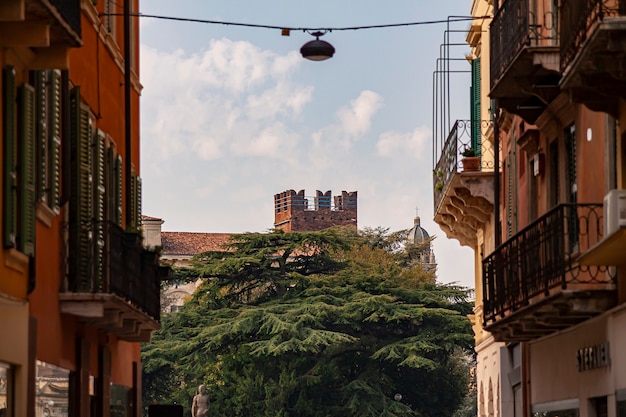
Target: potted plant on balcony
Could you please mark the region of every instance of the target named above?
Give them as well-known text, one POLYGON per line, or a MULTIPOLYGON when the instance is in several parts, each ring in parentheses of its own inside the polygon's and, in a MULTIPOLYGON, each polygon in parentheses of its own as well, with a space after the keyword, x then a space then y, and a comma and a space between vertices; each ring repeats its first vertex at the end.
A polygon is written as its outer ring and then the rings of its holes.
POLYGON ((461 153, 462 158, 461 160, 463 167, 463 171, 478 171, 480 166, 480 158, 476 154, 476 152, 474 148, 470 146, 466 146, 464 150, 461 153))

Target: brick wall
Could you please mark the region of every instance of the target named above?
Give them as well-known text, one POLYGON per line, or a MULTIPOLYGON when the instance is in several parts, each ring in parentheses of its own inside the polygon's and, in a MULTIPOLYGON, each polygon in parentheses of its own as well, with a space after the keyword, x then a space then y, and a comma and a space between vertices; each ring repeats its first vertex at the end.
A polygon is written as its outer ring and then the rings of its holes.
POLYGON ((288 232, 295 231, 316 231, 335 226, 352 226, 357 227, 357 191, 350 192, 342 191, 341 195, 332 196, 331 191, 322 192, 317 189, 315 197, 305 196, 305 191, 301 190, 297 193, 293 190, 287 190, 274 196, 275 204, 274 208, 275 214, 274 228, 288 232))

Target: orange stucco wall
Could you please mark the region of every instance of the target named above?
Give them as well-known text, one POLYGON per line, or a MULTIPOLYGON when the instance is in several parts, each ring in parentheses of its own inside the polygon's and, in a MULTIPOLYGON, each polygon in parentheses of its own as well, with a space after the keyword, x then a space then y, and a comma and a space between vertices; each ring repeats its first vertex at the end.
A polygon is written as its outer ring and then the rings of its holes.
MULTIPOLYGON (((30 304, 30 315, 37 320, 37 359, 71 370, 77 370, 77 337, 88 340, 90 347, 90 374, 98 377, 98 346, 103 346, 111 350, 111 382, 133 387, 132 362, 140 360, 140 343, 121 342, 112 336, 108 336, 101 331, 77 320, 74 316, 60 314, 58 295, 65 275, 64 267, 65 247, 63 240, 63 227, 67 206, 59 214, 53 217, 50 226, 39 220, 36 227, 36 288, 28 297, 30 304)), ((116 145, 116 151, 126 161, 125 138, 125 104, 123 62, 119 51, 123 51, 123 44, 114 45, 110 36, 100 36, 96 25, 83 12, 82 25, 83 47, 71 49, 69 74, 71 85, 81 87, 81 100, 89 106, 96 118, 96 127, 111 136, 116 145)), ((132 88, 132 160, 135 170, 139 172, 139 90, 132 88)), ((14 288, 6 288, 5 280, 0 278, 0 291, 9 290, 16 294, 25 294, 26 278, 21 285, 16 285, 17 279, 12 280, 14 288)), ((123 26, 120 16, 116 29, 121 33, 123 26)), ((96 6, 101 13, 105 2, 98 2, 96 6)), ((135 47, 138 48, 138 32, 135 37, 135 47)), ((135 78, 133 85, 140 86, 135 78)), ((123 39, 120 33, 119 42, 123 39)))

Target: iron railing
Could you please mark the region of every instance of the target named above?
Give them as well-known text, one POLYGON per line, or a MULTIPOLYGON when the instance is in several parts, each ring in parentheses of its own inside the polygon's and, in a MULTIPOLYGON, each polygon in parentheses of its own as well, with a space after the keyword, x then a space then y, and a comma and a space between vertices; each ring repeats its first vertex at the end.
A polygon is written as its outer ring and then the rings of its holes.
POLYGON ((71 28, 80 38, 81 34, 81 0, 50 0, 51 4, 55 6, 59 13, 65 21, 71 28))
POLYGON ((121 260, 118 273, 114 273, 116 267, 111 264, 110 285, 110 292, 119 296, 146 313, 157 321, 160 319, 160 283, 163 269, 160 268, 158 263, 159 257, 157 253, 143 249, 141 236, 135 233, 121 232, 119 226, 111 224, 112 228, 118 228, 113 234, 117 237, 111 241, 110 250, 110 259, 121 260))
POLYGON ((493 19, 490 28, 490 38, 491 56, 490 60, 491 88, 493 88, 496 81, 500 78, 523 48, 530 46, 558 46, 558 19, 555 12, 548 11, 538 14, 529 8, 529 0, 504 0, 493 19))
POLYGON ((467 148, 473 148, 480 159, 479 171, 493 172, 494 164, 494 155, 492 142, 488 140, 487 134, 494 122, 487 120, 476 121, 466 120, 457 120, 450 132, 443 146, 441 153, 433 171, 434 207, 436 213, 445 194, 445 190, 452 180, 453 176, 458 173, 463 171, 462 158, 461 153, 467 148))
POLYGON ((560 66, 562 72, 569 66, 576 56, 582 45, 587 38, 591 28, 596 22, 600 21, 605 17, 626 16, 626 0, 562 0, 560 13, 561 25, 560 66))
POLYGON ((156 320, 160 320, 160 283, 162 279, 166 279, 170 268, 159 266, 159 257, 157 253, 142 248, 142 239, 139 234, 125 231, 118 225, 112 222, 92 222, 81 227, 81 233, 91 238, 80 241, 82 245, 88 244, 88 248, 70 246, 70 261, 87 266, 81 269, 72 267, 67 288, 72 292, 83 292, 115 294, 156 320), (103 238, 93 238, 101 235, 103 238))
POLYGON ((607 267, 586 266, 580 265, 576 260, 578 254, 586 250, 602 239, 602 230, 603 208, 602 204, 560 204, 515 235, 483 260, 484 319, 487 323, 529 304, 530 300, 543 294, 548 295, 550 291, 560 287, 564 289, 573 284, 609 284, 612 279, 607 272, 607 267))

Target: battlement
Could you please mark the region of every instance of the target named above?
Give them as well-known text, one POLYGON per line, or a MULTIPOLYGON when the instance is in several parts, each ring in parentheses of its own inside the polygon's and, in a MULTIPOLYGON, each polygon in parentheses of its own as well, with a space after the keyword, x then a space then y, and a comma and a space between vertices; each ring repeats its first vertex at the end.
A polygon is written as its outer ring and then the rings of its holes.
POLYGON ((315 196, 306 196, 304 189, 297 192, 291 189, 274 195, 275 228, 287 231, 313 231, 341 225, 357 226, 357 191, 348 192, 344 191, 339 195, 333 197, 331 191, 324 192, 317 190, 315 196))

